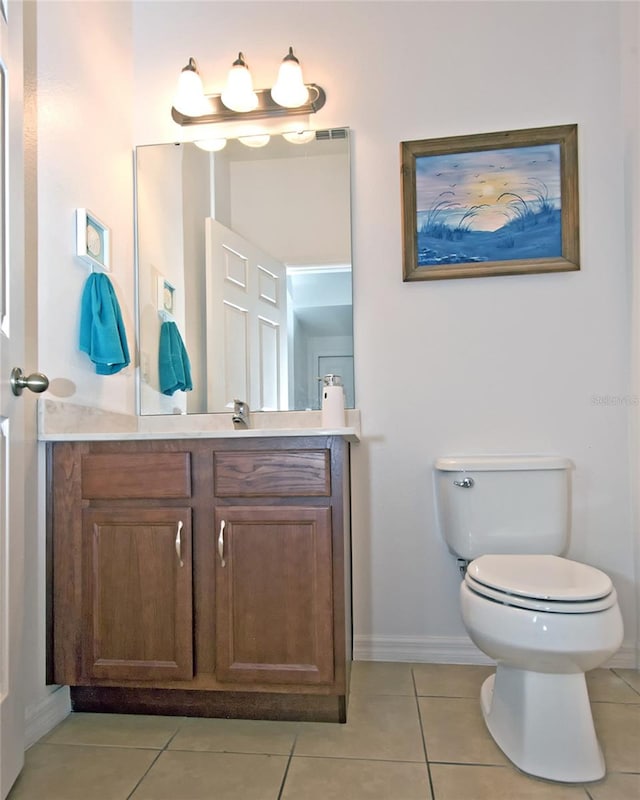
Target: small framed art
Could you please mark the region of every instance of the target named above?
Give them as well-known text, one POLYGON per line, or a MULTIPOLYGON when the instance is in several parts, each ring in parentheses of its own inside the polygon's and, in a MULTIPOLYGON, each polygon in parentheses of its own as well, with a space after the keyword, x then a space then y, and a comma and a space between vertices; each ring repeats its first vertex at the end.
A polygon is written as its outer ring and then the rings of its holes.
POLYGON ((110 228, 98 219, 92 212, 84 208, 77 208, 76 213, 76 254, 84 261, 92 267, 105 271, 110 271, 110 228))
POLYGON ((157 309, 160 315, 166 320, 173 320, 175 312, 175 288, 164 276, 160 275, 157 278, 157 309))

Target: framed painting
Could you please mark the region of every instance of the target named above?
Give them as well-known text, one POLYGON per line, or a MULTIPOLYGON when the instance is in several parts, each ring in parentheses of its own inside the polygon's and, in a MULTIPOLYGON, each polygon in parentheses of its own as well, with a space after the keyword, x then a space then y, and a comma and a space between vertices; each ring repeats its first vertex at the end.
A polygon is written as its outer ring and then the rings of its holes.
POLYGON ((566 125, 531 129, 405 142, 401 142, 403 240, 403 281, 411 281, 570 271, 580 270, 577 147, 577 125, 566 125))

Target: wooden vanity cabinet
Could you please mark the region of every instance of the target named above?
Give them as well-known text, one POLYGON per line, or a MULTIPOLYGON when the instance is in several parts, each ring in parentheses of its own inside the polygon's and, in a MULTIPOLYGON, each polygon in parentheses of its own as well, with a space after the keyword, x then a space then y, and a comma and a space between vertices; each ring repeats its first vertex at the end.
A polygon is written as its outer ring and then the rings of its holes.
POLYGON ((75 709, 265 718, 345 721, 351 644, 349 493, 349 445, 340 437, 314 437, 85 442, 48 444, 50 534, 52 546, 52 681, 71 685, 75 709))

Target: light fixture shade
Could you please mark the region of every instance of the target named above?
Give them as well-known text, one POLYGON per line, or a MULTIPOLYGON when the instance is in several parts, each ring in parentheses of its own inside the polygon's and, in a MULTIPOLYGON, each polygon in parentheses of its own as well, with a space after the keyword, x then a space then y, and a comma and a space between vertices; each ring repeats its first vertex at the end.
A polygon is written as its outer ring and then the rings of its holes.
POLYGON ((226 145, 228 141, 224 138, 216 138, 214 139, 197 140, 193 142, 197 147, 205 151, 210 152, 216 152, 222 150, 226 145))
POLYGON ((279 105, 288 108, 295 108, 305 104, 308 100, 309 94, 308 90, 304 83, 300 63, 293 53, 293 49, 289 46, 289 51, 283 60, 280 66, 276 83, 271 90, 271 98, 279 105))
POLYGON ((286 132, 282 134, 283 138, 287 141, 294 144, 305 144, 311 141, 315 138, 315 130, 298 130, 300 131, 286 132))
POLYGON ((249 147, 256 148, 262 147, 267 145, 270 140, 270 135, 266 134, 261 134, 259 135, 254 135, 244 136, 238 137, 238 141, 244 145, 249 147))
POLYGON ((188 63, 181 72, 179 79, 175 97, 173 103, 174 108, 181 113, 191 117, 199 116, 210 111, 204 92, 202 81, 198 73, 196 63, 194 59, 190 58, 188 63))
POLYGON ((253 89, 253 83, 251 75, 242 53, 240 52, 237 60, 233 64, 228 74, 227 86, 221 95, 221 100, 224 105, 231 110, 238 112, 245 112, 252 111, 258 106, 258 98, 253 89))

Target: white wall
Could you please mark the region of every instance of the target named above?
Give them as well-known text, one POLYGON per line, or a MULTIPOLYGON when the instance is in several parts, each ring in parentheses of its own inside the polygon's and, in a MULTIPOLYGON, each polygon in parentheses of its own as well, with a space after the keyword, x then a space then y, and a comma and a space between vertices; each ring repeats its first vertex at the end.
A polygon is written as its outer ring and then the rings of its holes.
MULTIPOLYGON (((637 221, 640 210, 640 100, 638 96, 638 81, 640 77, 640 59, 638 51, 638 41, 640 37, 640 7, 635 3, 628 3, 623 8, 621 15, 622 71, 624 122, 625 197, 626 205, 625 221, 626 237, 632 276, 631 294, 632 316, 632 350, 631 365, 632 387, 629 404, 631 414, 630 441, 637 445, 631 447, 630 466, 632 485, 632 502, 633 524, 635 531, 635 560, 637 609, 640 609, 640 451, 638 444, 640 433, 640 226, 637 221)), ((636 668, 640 668, 640 612, 636 620, 636 668)))
MULTIPOLYGON (((133 196, 131 134, 131 6, 127 3, 95 2, 38 2, 36 6, 25 4, 28 105, 27 161, 38 199, 27 227, 37 233, 37 242, 26 243, 38 262, 38 293, 37 366, 52 379, 48 396, 130 412, 135 410, 133 367, 113 376, 97 377, 88 357, 78 351, 80 295, 89 272, 75 256, 75 208, 87 207, 112 228, 112 279, 120 300, 132 358, 135 350, 133 310, 133 196)), ((39 505, 40 527, 26 530, 25 693, 27 708, 27 745, 42 736, 68 712, 68 693, 45 688, 45 568, 44 497, 41 491, 39 505)), ((44 448, 39 449, 39 482, 44 487, 44 448)))
POLYGON ((40 367, 51 379, 50 397, 134 413, 135 408, 134 365, 113 376, 98 376, 87 355, 78 350, 80 297, 90 270, 75 256, 75 208, 86 207, 111 228, 112 268, 110 276, 120 303, 133 362, 135 348, 133 281, 133 182, 131 134, 131 4, 75 0, 66 2, 52 1, 37 3, 38 46, 37 59, 38 151, 39 333, 40 367))
POLYGON ((560 452, 575 460, 574 529, 570 555, 608 570, 618 587, 630 646, 635 636, 627 406, 610 401, 594 402, 595 396, 624 397, 630 392, 629 270, 624 235, 624 195, 619 6, 609 2, 449 2, 162 3, 134 5, 135 99, 134 136, 137 142, 171 140, 181 135, 168 116, 177 75, 189 56, 197 58, 207 91, 219 91, 236 50, 243 48, 258 87, 271 86, 281 54, 293 43, 308 80, 324 86, 328 103, 312 120, 317 127, 349 126, 353 132, 354 295, 357 404, 362 410, 364 440, 353 453, 354 612, 357 654, 436 656, 467 646, 458 610, 456 566, 439 538, 434 519, 431 466, 436 455, 452 452, 560 452), (405 141, 567 123, 579 125, 581 272, 405 284, 401 279, 399 143, 405 141))

